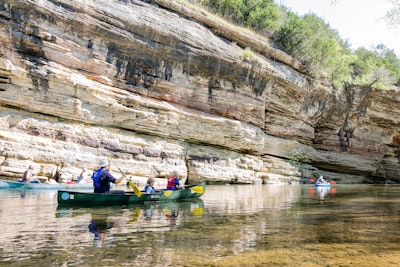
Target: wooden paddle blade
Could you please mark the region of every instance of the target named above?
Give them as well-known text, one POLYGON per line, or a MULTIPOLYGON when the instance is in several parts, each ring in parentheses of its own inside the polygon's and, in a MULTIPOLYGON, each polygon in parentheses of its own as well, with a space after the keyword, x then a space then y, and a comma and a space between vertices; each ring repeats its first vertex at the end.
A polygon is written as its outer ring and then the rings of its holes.
POLYGON ((194 192, 199 194, 203 194, 204 192, 204 188, 201 186, 195 186, 191 188, 190 189, 194 192))
POLYGON ((142 196, 142 193, 131 180, 128 179, 128 182, 131 187, 137 196, 140 197, 142 196))
POLYGON ((167 190, 163 192, 163 195, 167 197, 168 197, 174 192, 171 190, 167 190))

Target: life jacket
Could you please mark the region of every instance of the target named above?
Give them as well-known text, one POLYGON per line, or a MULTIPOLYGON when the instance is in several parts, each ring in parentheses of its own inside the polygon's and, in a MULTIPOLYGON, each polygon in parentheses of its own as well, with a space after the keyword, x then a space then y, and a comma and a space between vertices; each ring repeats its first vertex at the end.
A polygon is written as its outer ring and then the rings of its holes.
POLYGON ((93 173, 92 177, 93 181, 93 186, 95 187, 99 187, 101 186, 100 182, 101 178, 101 174, 103 173, 104 169, 101 168, 97 170, 93 173))
POLYGON ((178 177, 172 176, 171 176, 168 178, 167 189, 174 189, 176 188, 175 183, 175 179, 178 177))
POLYGON ((150 194, 151 193, 155 193, 156 191, 154 187, 149 184, 148 183, 145 187, 144 191, 147 192, 149 187, 150 188, 151 188, 150 194))

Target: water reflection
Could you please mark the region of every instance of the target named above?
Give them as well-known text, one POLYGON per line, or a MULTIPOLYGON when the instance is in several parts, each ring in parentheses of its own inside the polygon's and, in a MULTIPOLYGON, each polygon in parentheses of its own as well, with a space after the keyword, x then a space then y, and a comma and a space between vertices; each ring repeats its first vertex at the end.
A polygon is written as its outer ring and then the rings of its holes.
POLYGON ((400 186, 336 185, 326 192, 319 192, 311 185, 293 186, 208 186, 202 199, 184 202, 157 203, 126 206, 61 208, 57 206, 55 192, 27 192, 22 198, 19 191, 0 191, 0 223, 2 227, 0 234, 0 266, 182 266, 396 266, 400 255, 400 186), (323 195, 323 206, 319 203, 323 195))
POLYGON ((47 199, 50 203, 50 204, 54 204, 53 201, 57 194, 57 190, 37 189, 34 190, 28 189, 23 188, 14 190, 20 192, 20 197, 23 198, 34 198, 38 199, 43 200, 47 199))
POLYGON ((331 189, 330 185, 329 187, 325 186, 316 186, 318 187, 311 186, 310 189, 310 195, 313 196, 314 194, 314 190, 317 194, 317 196, 319 200, 320 204, 323 204, 325 200, 326 196, 327 198, 330 193, 331 189))
POLYGON ((301 186, 278 185, 258 186, 259 185, 239 186, 229 185, 227 186, 218 186, 208 187, 203 198, 205 202, 205 206, 208 212, 227 213, 238 213, 242 214, 258 212, 268 210, 279 210, 288 207, 297 202, 301 194, 301 186))
POLYGON ((204 204, 200 198, 191 200, 175 202, 153 203, 141 204, 125 206, 122 210, 120 206, 113 206, 105 208, 99 207, 84 208, 80 207, 57 207, 56 217, 64 219, 72 218, 76 221, 82 217, 86 217, 90 215, 89 229, 92 233, 96 233, 95 237, 100 239, 104 237, 106 233, 112 233, 116 232, 120 233, 144 231, 155 231, 176 230, 180 223, 180 217, 187 216, 200 216, 203 214, 204 204))
POLYGON ((114 224, 114 222, 112 221, 108 221, 108 217, 106 215, 104 216, 97 216, 92 214, 92 217, 90 223, 88 227, 89 231, 90 232, 94 234, 94 240, 93 245, 99 247, 99 246, 103 246, 106 242, 110 244, 112 243, 112 234, 107 234, 108 230, 112 228, 114 224), (107 235, 107 239, 106 241, 106 237, 107 235))

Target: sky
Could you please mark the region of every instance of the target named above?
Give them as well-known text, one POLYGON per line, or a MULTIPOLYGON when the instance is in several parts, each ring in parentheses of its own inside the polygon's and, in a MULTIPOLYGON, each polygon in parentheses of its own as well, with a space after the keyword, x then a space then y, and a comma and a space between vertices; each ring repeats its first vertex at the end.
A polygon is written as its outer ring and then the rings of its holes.
POLYGON ((309 13, 314 13, 319 17, 329 24, 331 28, 337 30, 341 38, 348 41, 352 49, 356 49, 361 46, 370 49, 379 44, 383 44, 390 49, 393 49, 398 57, 400 57, 400 27, 393 29, 387 25, 383 18, 387 11, 391 9, 392 5, 388 0, 275 0, 276 3, 287 7, 293 12, 302 15, 309 13))

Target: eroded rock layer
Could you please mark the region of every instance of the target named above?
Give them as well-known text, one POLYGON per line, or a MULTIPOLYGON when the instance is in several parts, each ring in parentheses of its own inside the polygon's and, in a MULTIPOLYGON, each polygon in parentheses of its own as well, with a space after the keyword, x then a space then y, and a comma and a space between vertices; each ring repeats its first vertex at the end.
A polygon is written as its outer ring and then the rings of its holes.
POLYGON ((271 48, 263 37, 225 22, 202 10, 182 1, 138 1, 98 0, 94 1, 62 0, 4 0, 0 5, 0 175, 19 177, 29 164, 34 163, 41 178, 61 173, 64 180, 74 179, 84 166, 94 171, 99 158, 111 158, 113 172, 118 172, 117 166, 140 183, 151 177, 156 177, 160 185, 165 183, 165 178, 175 169, 184 182, 208 181, 212 183, 297 183, 303 178, 314 177, 321 174, 344 183, 400 181, 400 97, 399 88, 376 92, 370 88, 347 88, 337 92, 322 78, 318 80, 312 79, 297 61, 279 50, 271 48))

